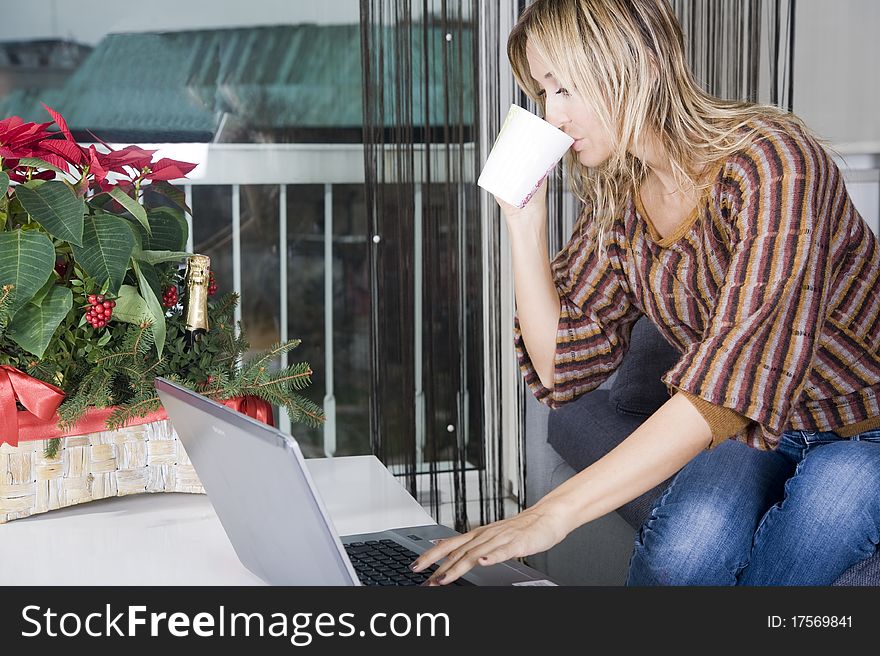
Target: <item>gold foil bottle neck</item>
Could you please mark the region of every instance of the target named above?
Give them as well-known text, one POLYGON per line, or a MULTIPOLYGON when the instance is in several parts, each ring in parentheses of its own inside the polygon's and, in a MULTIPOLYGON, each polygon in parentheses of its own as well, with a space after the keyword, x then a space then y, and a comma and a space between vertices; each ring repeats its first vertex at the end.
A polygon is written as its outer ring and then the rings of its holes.
POLYGON ((192 255, 187 258, 186 285, 186 314, 185 319, 187 331, 208 331, 207 305, 210 268, 210 257, 203 255, 192 255))

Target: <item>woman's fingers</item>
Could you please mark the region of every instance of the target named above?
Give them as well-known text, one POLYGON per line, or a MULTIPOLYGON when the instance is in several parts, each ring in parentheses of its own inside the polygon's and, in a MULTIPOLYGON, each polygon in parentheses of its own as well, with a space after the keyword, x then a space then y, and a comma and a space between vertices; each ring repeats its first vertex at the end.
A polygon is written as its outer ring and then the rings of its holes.
POLYGON ((448 539, 424 554, 416 562, 418 571, 445 557, 445 561, 440 565, 426 584, 448 584, 461 576, 477 564, 490 565, 515 557, 525 556, 545 550, 559 542, 566 535, 563 518, 557 513, 548 513, 529 509, 513 517, 490 524, 463 535, 448 539))
POLYGON ((470 539, 462 542, 446 553, 446 559, 425 584, 429 585, 449 583, 460 577, 479 563, 481 557, 485 557, 487 562, 499 562, 507 559, 514 550, 510 548, 510 544, 520 538, 520 532, 517 526, 517 517, 496 522, 466 534, 470 539))
POLYGON ((410 567, 413 571, 418 572, 430 566, 445 557, 459 546, 465 544, 474 538, 479 529, 476 529, 468 533, 441 540, 433 547, 422 554, 412 563, 410 567))
POLYGON ((461 577, 478 564, 499 562, 509 559, 516 550, 514 544, 505 541, 508 537, 505 533, 501 533, 461 554, 455 560, 449 559, 426 581, 426 585, 446 585, 461 577))
MULTIPOLYGON (((460 561, 468 558, 469 554, 474 553, 486 543, 495 538, 498 533, 490 529, 497 528, 493 525, 488 525, 464 535, 472 538, 447 553, 445 560, 432 576, 434 578, 447 572, 460 561)), ((472 564, 467 567, 467 570, 474 566, 472 564)))
POLYGON ((532 196, 523 207, 517 207, 501 199, 497 196, 494 197, 501 210, 502 214, 509 220, 515 219, 517 217, 538 212, 539 214, 546 211, 547 180, 548 176, 545 175, 541 180, 532 196))

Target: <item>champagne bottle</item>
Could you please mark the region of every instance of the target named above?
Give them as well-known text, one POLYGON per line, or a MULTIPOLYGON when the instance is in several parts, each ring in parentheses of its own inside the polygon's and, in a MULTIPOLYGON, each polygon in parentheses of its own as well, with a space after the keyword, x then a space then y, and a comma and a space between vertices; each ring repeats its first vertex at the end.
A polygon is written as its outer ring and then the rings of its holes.
POLYGON ((207 305, 209 284, 210 260, 208 256, 195 254, 187 258, 187 268, 185 276, 186 293, 185 306, 185 339, 186 349, 190 350, 208 330, 208 322, 207 305))

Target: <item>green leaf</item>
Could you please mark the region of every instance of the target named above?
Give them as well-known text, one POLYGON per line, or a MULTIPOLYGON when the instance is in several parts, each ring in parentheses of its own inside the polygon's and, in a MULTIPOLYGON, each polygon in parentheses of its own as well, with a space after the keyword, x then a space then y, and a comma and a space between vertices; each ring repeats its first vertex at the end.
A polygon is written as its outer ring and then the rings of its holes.
POLYGON ((107 290, 115 296, 123 281, 135 243, 135 239, 125 220, 109 214, 86 215, 83 236, 84 247, 73 246, 74 254, 77 262, 85 272, 103 286, 105 282, 110 281, 107 290))
POLYGON ((32 298, 29 303, 39 306, 48 293, 56 284, 58 278, 53 269, 53 274, 50 275, 46 282, 36 294, 32 298))
POLYGON ((143 297, 139 294, 136 287, 128 285, 124 285, 120 288, 115 308, 113 310, 113 318, 124 322, 138 325, 145 319, 154 320, 143 297))
POLYGON ((145 250, 155 250, 182 251, 186 246, 188 235, 188 225, 181 211, 166 207, 160 207, 149 210, 148 217, 151 228, 151 235, 144 237, 143 246, 145 250))
POLYGON ((19 159, 19 166, 24 166, 39 169, 47 169, 63 175, 69 174, 68 173, 44 160, 40 158, 32 157, 26 157, 19 159))
POLYGON ((61 181, 49 181, 35 189, 31 189, 26 186, 20 186, 16 191, 16 195, 27 213, 53 236, 77 246, 82 246, 85 204, 83 199, 77 197, 67 184, 61 181))
POLYGON ((14 284, 14 297, 8 311, 8 316, 13 318, 17 311, 30 301, 51 276, 55 262, 55 251, 51 241, 46 235, 35 231, 23 231, 19 229, 9 232, 0 232, 0 287, 9 284, 14 284))
POLYGON ((105 330, 104 334, 102 336, 98 341, 96 345, 98 347, 102 347, 106 345, 110 340, 112 335, 109 330, 105 330))
POLYGON ((143 262, 138 262, 141 273, 149 285, 156 297, 161 299, 163 292, 160 282, 160 279, 155 267, 151 264, 143 262))
POLYGON ((110 193, 111 197, 118 201, 143 227, 149 235, 151 232, 151 228, 144 207, 136 200, 127 195, 123 190, 118 187, 114 187, 110 193))
POLYGON ((29 302, 16 315, 7 333, 19 346, 39 358, 42 357, 60 323, 71 309, 72 305, 72 294, 69 288, 56 285, 46 295, 39 306, 29 302))
POLYGON ((192 216, 192 211, 187 205, 184 191, 165 181, 153 181, 149 188, 153 191, 162 195, 172 201, 179 208, 192 216))
POLYGON ((152 320, 152 330, 158 356, 161 357, 163 352, 166 333, 165 315, 161 303, 153 291, 143 273, 140 266, 137 261, 133 261, 132 265, 137 275, 141 294, 145 301, 152 320))
POLYGON ((149 264, 155 264, 164 262, 185 260, 190 254, 188 252, 174 251, 139 250, 135 249, 132 257, 141 262, 149 264))
POLYGON ((9 182, 9 178, 6 172, 0 170, 0 197, 4 196, 8 190, 9 182))

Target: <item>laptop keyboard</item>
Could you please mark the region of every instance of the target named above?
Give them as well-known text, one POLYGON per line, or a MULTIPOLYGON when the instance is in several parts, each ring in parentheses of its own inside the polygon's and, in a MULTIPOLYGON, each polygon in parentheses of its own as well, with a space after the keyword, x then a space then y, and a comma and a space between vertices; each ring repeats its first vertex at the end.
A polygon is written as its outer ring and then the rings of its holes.
MULTIPOLYGON (((420 572, 414 572, 409 569, 410 564, 418 558, 419 554, 390 539, 348 543, 343 545, 361 582, 367 586, 408 586, 421 585, 439 567, 435 564, 420 572)), ((450 584, 468 586, 473 584, 460 578, 450 584)))

